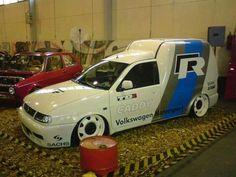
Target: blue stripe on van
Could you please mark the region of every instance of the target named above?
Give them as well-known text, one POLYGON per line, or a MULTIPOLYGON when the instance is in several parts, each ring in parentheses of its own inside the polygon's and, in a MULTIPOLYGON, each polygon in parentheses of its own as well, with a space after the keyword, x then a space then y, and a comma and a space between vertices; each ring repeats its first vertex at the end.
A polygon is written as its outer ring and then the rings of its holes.
MULTIPOLYGON (((195 72, 188 72, 186 78, 180 79, 178 81, 176 88, 170 101, 162 117, 167 119, 173 117, 180 116, 178 115, 183 115, 186 111, 187 107, 189 103, 192 98, 197 81, 197 76, 195 72)), ((186 41, 185 48, 185 53, 200 53, 200 57, 201 56, 203 48, 203 44, 201 41, 194 40, 192 41, 186 41)))

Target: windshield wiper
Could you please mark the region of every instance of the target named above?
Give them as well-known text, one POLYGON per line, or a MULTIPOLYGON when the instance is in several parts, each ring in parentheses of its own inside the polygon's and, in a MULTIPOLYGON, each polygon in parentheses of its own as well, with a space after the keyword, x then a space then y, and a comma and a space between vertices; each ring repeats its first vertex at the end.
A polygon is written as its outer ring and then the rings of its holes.
POLYGON ((83 85, 89 86, 90 87, 95 88, 96 86, 86 81, 84 81, 78 80, 77 83, 79 83, 83 85))
POLYGON ((77 79, 72 79, 73 82, 87 86, 94 88, 99 88, 100 89, 107 90, 108 88, 98 85, 94 85, 86 81, 76 80, 77 79))

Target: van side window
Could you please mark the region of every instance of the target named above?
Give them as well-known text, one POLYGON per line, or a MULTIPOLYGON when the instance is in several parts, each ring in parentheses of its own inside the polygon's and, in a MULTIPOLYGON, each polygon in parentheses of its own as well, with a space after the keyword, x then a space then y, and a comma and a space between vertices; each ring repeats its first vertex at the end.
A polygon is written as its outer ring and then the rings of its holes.
POLYGON ((124 79, 125 80, 129 80, 133 82, 133 88, 138 88, 152 85, 159 84, 159 73, 158 69, 157 64, 156 62, 150 62, 146 63, 142 63, 135 66, 131 69, 124 79))

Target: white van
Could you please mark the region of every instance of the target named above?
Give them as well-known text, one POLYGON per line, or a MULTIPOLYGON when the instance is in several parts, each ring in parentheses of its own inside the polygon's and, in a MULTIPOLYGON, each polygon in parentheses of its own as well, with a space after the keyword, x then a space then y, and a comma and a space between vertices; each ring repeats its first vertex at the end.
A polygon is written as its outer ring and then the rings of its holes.
POLYGON ((82 75, 75 79, 44 88, 29 95, 25 98, 23 106, 19 109, 19 113, 24 133, 34 142, 45 147, 63 147, 77 145, 82 138, 98 135, 109 134, 159 121, 190 114, 200 117, 204 116, 209 108, 216 104, 218 98, 217 87, 217 79, 218 75, 215 57, 208 43, 204 41, 196 39, 149 39, 135 41, 130 44, 124 52, 109 57, 87 69, 82 75))

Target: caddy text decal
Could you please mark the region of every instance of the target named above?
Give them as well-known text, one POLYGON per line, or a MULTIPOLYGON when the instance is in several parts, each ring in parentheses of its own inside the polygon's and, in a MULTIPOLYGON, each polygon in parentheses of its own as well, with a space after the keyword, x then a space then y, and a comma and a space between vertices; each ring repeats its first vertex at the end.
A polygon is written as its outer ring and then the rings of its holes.
POLYGON ((132 112, 143 109, 147 108, 153 104, 154 104, 154 100, 152 99, 150 100, 148 100, 144 101, 131 104, 127 104, 121 105, 117 108, 117 113, 120 114, 126 113, 128 112, 132 112))

